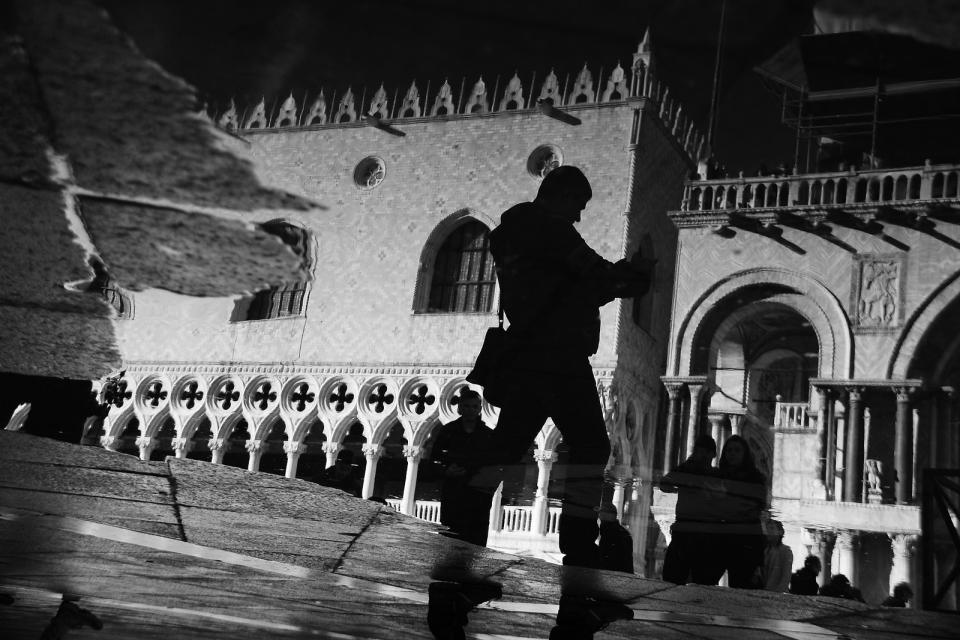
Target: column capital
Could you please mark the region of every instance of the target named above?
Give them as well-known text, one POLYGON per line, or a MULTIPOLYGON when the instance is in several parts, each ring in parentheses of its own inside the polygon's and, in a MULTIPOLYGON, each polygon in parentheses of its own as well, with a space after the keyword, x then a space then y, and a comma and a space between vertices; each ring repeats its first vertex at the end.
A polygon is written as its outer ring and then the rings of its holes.
POLYGON ((299 442, 291 441, 285 441, 283 444, 283 449, 286 454, 294 454, 298 455, 304 453, 306 450, 306 445, 299 442))
POLYGON ((535 461, 539 463, 551 464, 557 461, 557 455, 554 450, 538 449, 540 448, 534 450, 533 455, 535 461))
POLYGON ((340 443, 328 441, 324 441, 322 444, 322 449, 324 453, 331 454, 337 453, 340 449, 340 443))
POLYGON ((840 549, 852 550, 856 546, 859 541, 860 533, 862 532, 855 530, 838 530, 836 536, 836 546, 840 549))
POLYGON ((249 440, 245 442, 245 449, 250 453, 254 453, 260 451, 262 447, 262 442, 258 440, 249 440))
POLYGON ((916 392, 916 388, 911 386, 894 385, 890 387, 894 391, 898 403, 909 403, 911 398, 916 392))
POLYGON ((225 448, 226 440, 223 438, 211 438, 208 443, 208 446, 211 451, 219 450, 225 448))
POLYGON ((412 462, 418 462, 423 454, 423 448, 419 446, 411 445, 404 445, 402 450, 403 456, 412 462))
POLYGON ((828 530, 813 528, 805 528, 806 532, 815 545, 827 547, 835 543, 838 534, 832 530, 828 530))
POLYGON ((192 447, 192 440, 189 438, 177 437, 172 439, 172 445, 175 451, 181 451, 179 450, 189 451, 192 447))
POLYGON ((152 448, 157 445, 157 441, 155 438, 147 436, 138 436, 135 442, 138 447, 143 448, 152 448))
POLYGON ((663 383, 667 391, 670 400, 676 400, 679 396, 681 391, 686 383, 674 381, 664 381, 663 383))
POLYGON ((887 533, 895 556, 911 558, 916 552, 918 547, 919 537, 917 534, 903 533, 887 533))
POLYGON ((849 401, 854 402, 858 402, 861 400, 864 387, 860 386, 845 386, 844 388, 848 395, 849 401))
POLYGON ((369 458, 379 458, 382 452, 382 448, 380 445, 372 444, 363 444, 362 449, 363 455, 369 458))
POLYGON ((100 443, 103 448, 110 450, 115 450, 117 443, 117 438, 114 436, 104 435, 100 437, 100 443))

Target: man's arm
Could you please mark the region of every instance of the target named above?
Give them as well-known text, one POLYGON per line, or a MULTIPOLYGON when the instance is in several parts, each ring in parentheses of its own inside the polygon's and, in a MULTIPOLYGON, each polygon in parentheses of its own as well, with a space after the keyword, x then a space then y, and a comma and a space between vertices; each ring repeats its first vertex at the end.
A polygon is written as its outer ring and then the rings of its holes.
POLYGON ((606 260, 589 247, 576 230, 571 227, 562 242, 565 246, 564 263, 567 268, 587 282, 596 296, 599 307, 619 297, 640 297, 648 291, 650 286, 654 261, 641 258, 636 254, 632 260, 621 260, 615 263, 606 260))

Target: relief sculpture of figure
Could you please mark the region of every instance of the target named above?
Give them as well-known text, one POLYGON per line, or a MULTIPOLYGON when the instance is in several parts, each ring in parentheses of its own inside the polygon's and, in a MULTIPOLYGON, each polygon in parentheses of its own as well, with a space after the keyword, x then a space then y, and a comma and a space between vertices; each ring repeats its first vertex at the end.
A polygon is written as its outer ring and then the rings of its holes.
POLYGON ((862 265, 862 269, 858 315, 860 323, 865 325, 886 326, 892 325, 896 317, 897 305, 897 287, 896 283, 899 273, 899 268, 896 263, 886 262, 867 262, 862 265))

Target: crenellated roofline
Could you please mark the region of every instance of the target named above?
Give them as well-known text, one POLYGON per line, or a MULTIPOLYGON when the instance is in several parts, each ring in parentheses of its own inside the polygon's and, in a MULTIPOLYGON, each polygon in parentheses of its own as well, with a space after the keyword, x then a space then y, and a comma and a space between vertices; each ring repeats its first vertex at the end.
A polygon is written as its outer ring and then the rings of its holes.
POLYGON ((567 73, 562 82, 553 70, 539 82, 534 73, 526 86, 517 72, 501 87, 500 77, 496 78, 492 92, 481 75, 468 91, 465 78, 457 89, 446 79, 434 90, 428 82, 422 94, 416 81, 411 82, 401 97, 400 89, 394 89, 393 98, 382 83, 368 101, 364 89, 358 97, 350 87, 338 95, 332 92, 329 102, 323 88, 306 109, 291 94, 268 113, 265 97, 251 107, 238 108, 232 99, 225 111, 211 115, 205 109, 200 113, 224 130, 244 134, 280 129, 287 130, 348 127, 371 124, 403 135, 390 125, 433 120, 446 120, 511 113, 541 111, 570 122, 569 108, 581 109, 640 99, 650 102, 665 128, 693 162, 699 160, 704 152, 705 138, 678 100, 670 96, 669 88, 655 76, 647 36, 633 56, 633 63, 628 73, 619 63, 605 76, 602 67, 595 77, 587 64, 572 78, 567 73))

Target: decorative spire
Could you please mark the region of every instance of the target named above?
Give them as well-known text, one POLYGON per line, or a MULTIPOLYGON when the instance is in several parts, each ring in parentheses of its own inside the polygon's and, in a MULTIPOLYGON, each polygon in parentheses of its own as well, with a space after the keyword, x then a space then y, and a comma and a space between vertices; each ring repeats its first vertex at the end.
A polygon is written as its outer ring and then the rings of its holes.
POLYGON ((383 84, 381 83, 380 87, 375 93, 371 101, 369 109, 367 112, 368 115, 378 117, 384 119, 389 118, 389 111, 388 96, 383 84))
POLYGON ((325 124, 327 119, 327 104, 324 95, 323 90, 322 90, 312 105, 307 115, 305 122, 307 126, 319 124, 325 124))
POLYGON ((464 108, 464 113, 468 114, 473 113, 484 113, 488 112, 487 94, 485 84, 481 76, 474 85, 467 103, 464 108))
POLYGON ((525 105, 522 83, 516 72, 508 83, 499 105, 499 111, 523 109, 525 105))
POLYGON ((291 93, 281 106, 281 109, 274 122, 274 127, 295 126, 298 124, 297 116, 298 115, 297 105, 291 91, 291 93))
POLYGON ((435 98, 430 114, 431 116, 444 115, 455 114, 455 108, 453 103, 452 90, 447 79, 444 82, 435 98))
POLYGON ((552 68, 547 77, 543 82, 539 96, 539 101, 547 103, 551 105, 560 105, 563 97, 559 95, 560 91, 557 77, 552 68))
POLYGON ((356 121, 357 117, 354 101, 354 95, 349 87, 339 102, 338 108, 334 116, 333 121, 335 123, 352 122, 356 121))
POLYGON ((268 126, 268 122, 265 109, 265 99, 261 97, 261 99, 250 115, 246 120, 243 127, 244 129, 261 128, 265 128, 268 126))
POLYGON ((608 79, 606 87, 602 95, 602 101, 619 100, 627 99, 628 94, 624 70, 619 63, 611 73, 608 79))
POLYGON ((227 111, 221 115, 218 121, 218 125, 223 129, 229 131, 236 131, 238 128, 238 117, 234 100, 231 98, 227 111))
POLYGON ((653 62, 650 29, 648 26, 642 40, 639 44, 637 50, 633 55, 633 66, 635 73, 641 66, 652 71, 653 62))
POLYGON ((594 92, 592 75, 586 64, 576 78, 573 90, 567 104, 573 104, 594 103, 594 92))
POLYGON ((414 80, 411 84, 404 97, 400 110, 400 118, 411 117, 421 117, 421 109, 419 91, 414 80))

